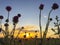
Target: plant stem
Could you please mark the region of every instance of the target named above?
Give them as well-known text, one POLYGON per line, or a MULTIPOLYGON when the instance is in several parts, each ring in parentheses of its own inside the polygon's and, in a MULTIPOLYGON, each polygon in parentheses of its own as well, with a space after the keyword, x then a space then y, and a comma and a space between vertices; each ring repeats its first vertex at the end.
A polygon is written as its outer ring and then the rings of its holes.
POLYGON ((21 28, 18 33, 16 37, 17 39, 19 35, 21 30, 23 29, 21 28))
POLYGON ((42 31, 41 20, 41 11, 40 9, 39 21, 39 25, 40 31, 41 41, 41 45, 42 45, 42 31))
POLYGON ((8 15, 7 19, 9 20, 9 12, 8 10, 8 15))
POLYGON ((44 44, 42 45, 45 45, 46 36, 47 34, 50 21, 49 18, 50 20, 50 15, 53 9, 51 9, 49 13, 47 22, 45 30, 43 36, 43 42, 44 44))

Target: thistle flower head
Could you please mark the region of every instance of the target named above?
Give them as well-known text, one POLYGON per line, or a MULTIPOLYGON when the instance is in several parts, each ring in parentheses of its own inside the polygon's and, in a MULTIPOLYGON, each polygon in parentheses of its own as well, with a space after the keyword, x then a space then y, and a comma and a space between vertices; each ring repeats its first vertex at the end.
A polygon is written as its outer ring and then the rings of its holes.
POLYGON ((16 15, 19 17, 21 17, 21 14, 16 15))
POLYGON ((9 20, 7 18, 5 22, 9 22, 9 20))
POLYGON ((36 29, 35 34, 37 31, 36 29))
POLYGON ((58 20, 59 17, 57 15, 55 19, 58 20))
POLYGON ((44 6, 44 4, 40 4, 39 9, 42 10, 43 10, 44 6))
POLYGON ((24 29, 24 27, 20 27, 23 29, 24 29))
POLYGON ((0 19, 3 19, 3 16, 0 16, 0 19))
POLYGON ((6 9, 7 11, 11 11, 12 7, 11 9, 11 6, 7 6, 6 9))
POLYGON ((59 8, 59 5, 56 3, 54 3, 52 7, 53 10, 54 8, 54 10, 59 8))
POLYGON ((2 28, 0 28, 0 33, 2 30, 2 28))
POLYGON ((14 16, 13 19, 13 23, 18 23, 18 16, 14 16))
POLYGON ((4 25, 5 26, 9 26, 6 22, 4 25))
POLYGON ((50 21, 52 21, 52 18, 50 18, 50 21))

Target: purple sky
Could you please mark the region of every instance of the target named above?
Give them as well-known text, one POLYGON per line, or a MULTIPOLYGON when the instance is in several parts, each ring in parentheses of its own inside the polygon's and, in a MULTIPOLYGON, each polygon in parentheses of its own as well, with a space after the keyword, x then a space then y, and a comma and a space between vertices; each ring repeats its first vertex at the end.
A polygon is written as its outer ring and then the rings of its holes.
MULTIPOLYGON (((11 20, 10 23, 13 23, 11 22, 12 21, 12 17, 18 14, 19 12, 22 15, 19 21, 20 21, 19 24, 20 26, 24 26, 24 25, 36 25, 37 26, 39 25, 39 5, 42 3, 44 4, 44 10, 42 11, 42 25, 45 26, 45 24, 47 20, 47 16, 51 8, 52 4, 55 2, 56 3, 60 6, 60 0, 0 0, 0 15, 3 15, 4 16, 3 23, 5 23, 5 21, 4 21, 7 18, 7 12, 5 8, 6 6, 8 6, 8 5, 12 7, 12 9, 10 13, 10 17, 11 19, 10 19, 11 20)), ((58 15, 60 17, 60 8, 54 11, 51 13, 51 17, 53 18, 54 21, 55 16, 58 15)), ((51 27, 53 25, 53 23, 50 24, 51 27)), ((53 21, 52 21, 53 22, 53 21)))

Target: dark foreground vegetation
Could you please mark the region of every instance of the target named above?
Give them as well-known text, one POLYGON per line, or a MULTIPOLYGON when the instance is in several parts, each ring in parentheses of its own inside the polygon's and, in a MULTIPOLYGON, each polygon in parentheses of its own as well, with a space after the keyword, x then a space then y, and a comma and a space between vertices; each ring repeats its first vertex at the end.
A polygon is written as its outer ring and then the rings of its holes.
MULTIPOLYGON (((15 39, 15 45, 40 45, 41 40, 40 42, 41 39, 37 38, 38 39, 32 38, 28 39, 15 39)), ((46 41, 46 45, 60 45, 60 39, 58 38, 47 38, 46 41)), ((0 38, 0 45, 5 45, 5 43, 3 43, 7 41, 4 41, 4 38, 0 38)), ((7 45, 10 45, 8 40, 7 45)), ((13 40, 12 43, 11 45, 13 45, 13 40)), ((9 38, 9 40, 10 40, 10 39, 9 38)))

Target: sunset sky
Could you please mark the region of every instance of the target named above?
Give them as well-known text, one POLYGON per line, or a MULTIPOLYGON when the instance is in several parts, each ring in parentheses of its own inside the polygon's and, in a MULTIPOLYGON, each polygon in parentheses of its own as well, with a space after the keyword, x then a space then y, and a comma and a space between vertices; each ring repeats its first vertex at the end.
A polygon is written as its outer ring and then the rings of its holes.
MULTIPOLYGON (((4 23, 5 23, 5 19, 7 18, 7 14, 8 14, 5 8, 7 7, 5 6, 11 6, 12 8, 11 12, 10 13, 10 20, 9 24, 12 24, 12 17, 18 14, 19 12, 21 15, 21 19, 20 17, 19 22, 17 27, 19 27, 28 25, 32 26, 30 25, 37 26, 38 27, 39 25, 39 6, 41 3, 44 4, 44 8, 42 12, 42 25, 44 28, 47 21, 47 17, 52 5, 54 2, 58 4, 60 7, 60 0, 0 0, 0 15, 3 15, 4 17, 3 21, 1 22, 4 23)), ((50 28, 53 27, 53 22, 55 21, 55 17, 57 14, 60 18, 60 8, 56 10, 51 13, 51 17, 52 17, 54 21, 51 22, 50 27, 50 28)), ((38 29, 38 28, 37 28, 37 29, 38 29)))

